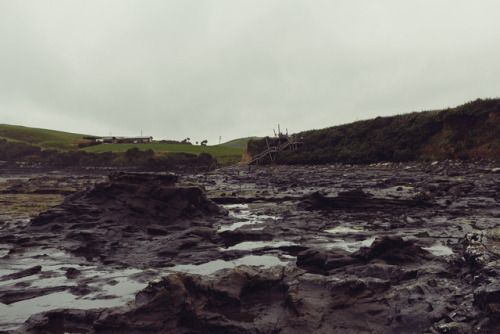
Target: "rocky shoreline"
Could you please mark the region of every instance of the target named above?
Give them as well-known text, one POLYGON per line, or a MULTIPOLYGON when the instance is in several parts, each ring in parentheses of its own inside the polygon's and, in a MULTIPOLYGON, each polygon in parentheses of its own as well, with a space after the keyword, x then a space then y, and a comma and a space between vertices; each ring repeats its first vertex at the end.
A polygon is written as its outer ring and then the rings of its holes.
MULTIPOLYGON (((495 162, 444 161, 435 163, 306 166, 232 167, 196 175, 183 175, 178 178, 168 174, 129 173, 113 174, 106 181, 100 176, 92 179, 93 186, 81 182, 63 202, 32 219, 19 222, 5 220, 0 229, 1 250, 0 301, 7 312, 22 303, 55 296, 52 308, 45 308, 21 325, 18 317, 0 317, 0 331, 24 333, 324 333, 494 333, 500 329, 500 228, 500 166, 495 162), (60 308, 58 298, 74 298, 60 308)), ((33 184, 21 179, 16 189, 34 193, 33 184)))

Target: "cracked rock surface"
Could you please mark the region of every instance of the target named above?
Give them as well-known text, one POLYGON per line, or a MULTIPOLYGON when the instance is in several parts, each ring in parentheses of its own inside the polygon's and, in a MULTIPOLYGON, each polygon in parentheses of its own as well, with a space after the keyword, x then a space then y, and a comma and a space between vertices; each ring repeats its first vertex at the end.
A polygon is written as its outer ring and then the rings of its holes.
MULTIPOLYGON (((185 175, 176 180, 169 176, 141 175, 117 175, 89 190, 69 196, 64 203, 41 214, 18 232, 3 228, 1 237, 10 247, 0 261, 11 266, 23 256, 33 258, 35 249, 55 249, 67 255, 65 265, 55 269, 42 262, 13 270, 0 276, 0 302, 15 305, 33 298, 62 292, 104 302, 105 292, 93 283, 120 286, 121 276, 88 276, 88 265, 95 265, 94 272, 123 272, 123 277, 142 283, 133 294, 133 300, 109 306, 60 308, 32 315, 16 332, 23 333, 336 333, 494 333, 500 331, 500 205, 500 176, 495 162, 467 162, 445 161, 440 163, 311 166, 233 167, 198 175, 185 175), (58 283, 43 287, 30 282, 29 277, 47 277, 58 283)), ((46 257, 57 257, 48 251, 46 257)))

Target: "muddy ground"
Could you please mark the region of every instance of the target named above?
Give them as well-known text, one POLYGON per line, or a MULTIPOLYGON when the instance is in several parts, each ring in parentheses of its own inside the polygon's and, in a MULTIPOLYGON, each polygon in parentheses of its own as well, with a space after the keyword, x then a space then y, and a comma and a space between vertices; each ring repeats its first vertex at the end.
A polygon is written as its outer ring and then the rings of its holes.
POLYGON ((0 331, 26 333, 442 333, 494 333, 499 331, 500 307, 499 260, 500 248, 500 165, 493 162, 447 162, 353 166, 339 165, 317 166, 232 167, 198 175, 180 175, 177 179, 169 175, 147 174, 82 175, 65 173, 6 175, 0 181, 0 331))

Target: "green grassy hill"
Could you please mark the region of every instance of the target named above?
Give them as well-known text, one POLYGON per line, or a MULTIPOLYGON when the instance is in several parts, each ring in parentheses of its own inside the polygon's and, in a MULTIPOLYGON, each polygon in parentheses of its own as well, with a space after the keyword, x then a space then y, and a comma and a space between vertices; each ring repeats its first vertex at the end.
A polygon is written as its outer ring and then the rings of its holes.
POLYGON ((0 124, 0 139, 5 139, 11 141, 16 141, 38 146, 45 149, 69 150, 74 147, 77 141, 83 138, 86 135, 51 130, 18 126, 14 125, 0 124))
MULTIPOLYGON (((466 159, 471 158, 500 159, 500 99, 479 99, 457 107, 440 110, 417 112, 389 117, 383 117, 317 130, 306 131, 296 135, 304 138, 304 143, 296 152, 286 151, 280 153, 276 162, 287 164, 317 164, 338 162, 355 164, 388 161, 428 160, 433 159, 466 159)), ((267 148, 264 140, 256 141, 251 140, 248 145, 248 151, 252 156, 267 148)), ((272 142, 277 140, 273 138, 267 139, 272 142)))
POLYGON ((259 137, 247 137, 243 138, 235 139, 219 145, 222 146, 235 147, 239 147, 246 148, 249 141, 252 140, 257 140, 262 139, 259 137))
POLYGON ((92 142, 83 138, 89 135, 71 133, 60 131, 20 126, 14 125, 0 124, 0 141, 1 139, 20 144, 15 147, 20 153, 16 155, 19 159, 26 151, 32 160, 37 154, 39 149, 45 150, 72 151, 80 151, 90 153, 103 153, 107 152, 120 153, 124 153, 128 150, 135 147, 142 151, 153 150, 156 156, 164 156, 170 153, 186 153, 198 155, 202 153, 207 153, 213 156, 220 165, 228 165, 238 163, 246 147, 232 147, 223 145, 209 146, 205 146, 174 144, 162 144, 158 143, 144 144, 103 144, 79 149, 78 145, 92 142), (29 145, 33 146, 33 149, 29 149, 29 145))
POLYGON ((104 144, 83 148, 87 152, 93 153, 116 152, 125 152, 132 148, 137 148, 142 151, 149 150, 153 150, 158 155, 164 155, 168 153, 189 153, 198 155, 201 153, 207 153, 213 156, 217 160, 219 164, 224 165, 234 164, 240 161, 246 147, 229 147, 221 145, 211 146, 186 145, 182 144, 172 144, 153 143, 149 144, 104 144))

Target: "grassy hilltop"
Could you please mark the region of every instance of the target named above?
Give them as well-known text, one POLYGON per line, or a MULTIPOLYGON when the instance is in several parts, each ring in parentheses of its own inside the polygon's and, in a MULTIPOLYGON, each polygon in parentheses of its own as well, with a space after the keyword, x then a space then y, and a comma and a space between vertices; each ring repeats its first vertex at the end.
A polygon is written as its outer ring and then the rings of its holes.
POLYGON ((59 131, 44 129, 4 124, 0 124, 0 139, 5 139, 10 141, 14 141, 37 146, 43 149, 48 149, 67 150, 72 149, 77 141, 82 139, 85 135, 59 131))
POLYGON ((140 150, 153 150, 158 156, 163 156, 169 153, 186 153, 198 155, 202 153, 207 153, 211 155, 222 165, 226 165, 236 163, 240 161, 246 147, 230 147, 223 145, 207 146, 175 144, 151 143, 149 144, 103 144, 84 148, 85 151, 91 153, 99 153, 112 152, 116 153, 121 152, 125 152, 132 148, 136 148, 140 150))
POLYGON ((246 138, 241 138, 232 140, 225 143, 221 144, 222 146, 233 147, 246 148, 249 141, 252 140, 257 140, 262 138, 260 137, 244 137, 246 138))
MULTIPOLYGON (((227 165, 239 162, 246 147, 246 139, 235 140, 239 145, 228 145, 228 143, 212 146, 205 146, 178 144, 153 143, 149 144, 104 144, 89 146, 91 142, 88 135, 78 134, 52 130, 27 127, 14 125, 0 124, 0 160, 13 161, 24 161, 37 162, 44 161, 65 160, 65 165, 70 159, 85 160, 85 164, 91 165, 94 163, 99 165, 106 164, 106 161, 116 165, 133 164, 142 158, 146 160, 153 158, 158 160, 175 159, 204 155, 205 159, 209 155, 216 159, 219 165, 227 165)), ((56 162, 61 165, 62 161, 56 162)))
MULTIPOLYGON (((471 158, 500 159, 500 99, 479 99, 457 107, 440 110, 418 112, 388 117, 383 117, 317 130, 312 130, 299 133, 296 135, 304 138, 304 144, 295 152, 287 151, 281 152, 275 162, 285 164, 315 164, 339 162, 355 164, 388 161, 400 161, 442 159, 466 159, 471 158)), ((249 154, 255 155, 266 148, 265 140, 251 140, 248 145, 249 154)), ((277 141, 273 137, 268 141, 277 141)))

